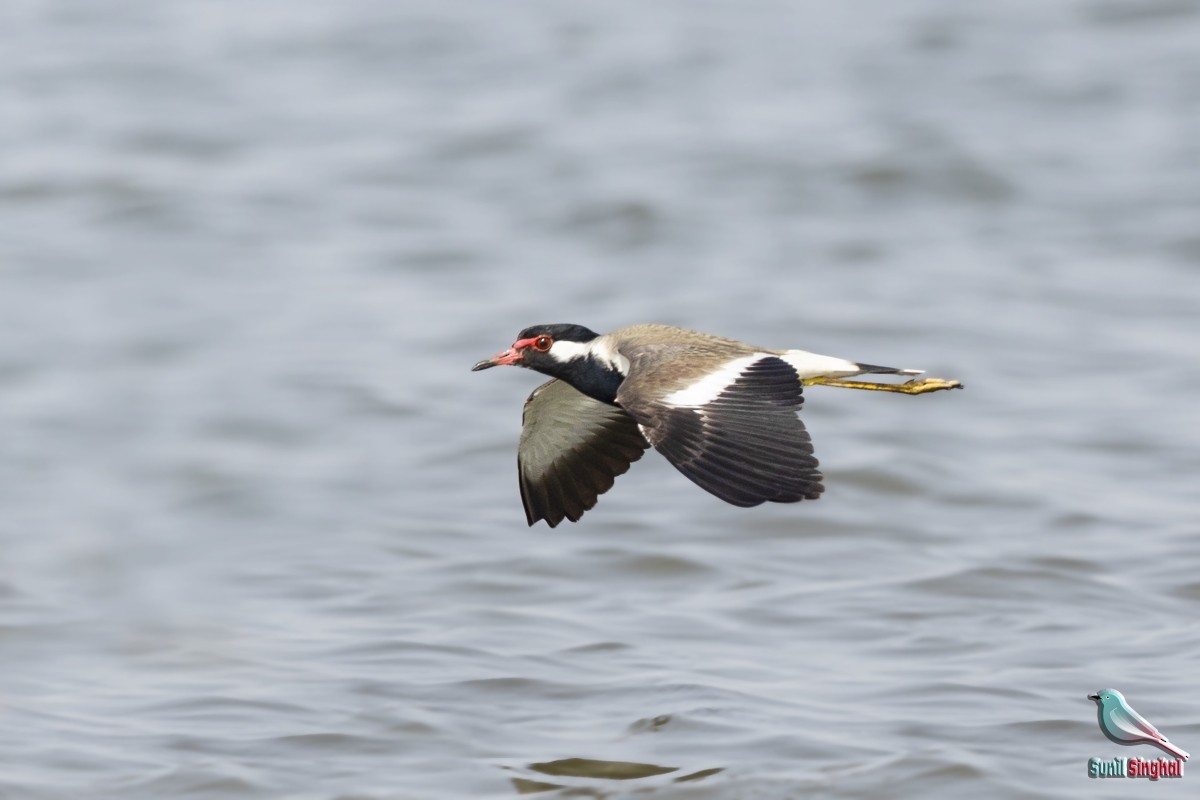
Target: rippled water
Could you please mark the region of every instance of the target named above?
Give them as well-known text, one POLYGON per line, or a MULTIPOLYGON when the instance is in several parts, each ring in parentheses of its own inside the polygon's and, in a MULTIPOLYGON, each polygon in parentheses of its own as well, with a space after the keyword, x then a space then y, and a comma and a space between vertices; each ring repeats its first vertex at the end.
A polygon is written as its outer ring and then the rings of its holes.
POLYGON ((81 3, 18 1, 7 4, 0 165, 0 731, 2 798, 835 797, 1193 797, 1197 777, 1147 784, 1086 778, 1088 758, 1160 754, 1103 740, 1088 693, 1112 685, 1186 750, 1200 751, 1200 559, 1196 555, 1200 372, 1200 5, 1194 2, 653 3, 81 3), (521 404, 538 377, 517 369, 470 374, 470 364, 507 346, 519 328, 549 320, 603 329, 649 320, 961 378, 968 390, 913 398, 812 388, 804 409, 829 486, 820 502, 736 510, 701 492, 651 452, 577 525, 525 527, 514 473, 521 404))

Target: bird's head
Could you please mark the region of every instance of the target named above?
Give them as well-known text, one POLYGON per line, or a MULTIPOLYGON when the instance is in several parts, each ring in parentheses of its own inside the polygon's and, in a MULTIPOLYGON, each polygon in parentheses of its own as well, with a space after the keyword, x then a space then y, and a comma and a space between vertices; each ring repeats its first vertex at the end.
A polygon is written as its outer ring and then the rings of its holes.
POLYGON ((505 351, 475 364, 471 370, 476 371, 500 365, 515 365, 525 367, 565 381, 584 394, 605 403, 614 403, 616 394, 627 373, 629 361, 616 352, 608 339, 583 326, 571 324, 547 324, 532 326, 521 331, 513 345, 505 351))
POLYGON ((1124 701, 1123 695, 1118 691, 1114 689, 1102 689, 1093 694, 1088 695, 1088 698, 1096 701, 1103 705, 1110 703, 1124 701))
POLYGON ((590 354, 589 344, 600 335, 583 326, 571 324, 544 324, 528 327, 520 332, 512 346, 507 350, 475 364, 471 370, 476 371, 500 365, 514 365, 533 369, 555 377, 564 377, 572 363, 586 359, 590 354))

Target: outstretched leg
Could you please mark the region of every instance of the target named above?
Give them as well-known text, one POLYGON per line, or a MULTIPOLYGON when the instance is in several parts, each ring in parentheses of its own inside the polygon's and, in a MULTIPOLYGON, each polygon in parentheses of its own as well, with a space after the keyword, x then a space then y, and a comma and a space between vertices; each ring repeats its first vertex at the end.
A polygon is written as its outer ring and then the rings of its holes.
POLYGON ((959 381, 936 378, 915 378, 903 383, 885 383, 851 380, 833 377, 821 377, 802 378, 802 385, 822 385, 835 387, 878 391, 895 392, 914 395, 949 389, 959 389, 964 388, 959 381))

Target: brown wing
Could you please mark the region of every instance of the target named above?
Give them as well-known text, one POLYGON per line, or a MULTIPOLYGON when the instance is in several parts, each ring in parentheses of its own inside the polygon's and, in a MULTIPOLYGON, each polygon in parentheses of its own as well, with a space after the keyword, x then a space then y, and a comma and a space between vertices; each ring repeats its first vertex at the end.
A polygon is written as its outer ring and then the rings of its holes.
POLYGON ((638 460, 649 446, 632 417, 622 409, 593 399, 581 393, 565 382, 554 379, 537 388, 526 401, 518 453, 518 466, 521 494, 529 526, 544 518, 552 529, 565 518, 574 522, 595 505, 598 497, 612 487, 617 476, 627 471, 632 462, 638 460))
POLYGON ((631 355, 631 369, 616 398, 641 426, 645 436, 679 471, 705 490, 733 505, 748 507, 767 501, 788 502, 817 498, 824 489, 810 437, 796 413, 803 401, 801 383, 794 369, 782 359, 765 353, 750 362, 702 404, 673 406, 640 377, 669 371, 671 365, 655 363, 663 354, 649 347, 644 353, 631 355))

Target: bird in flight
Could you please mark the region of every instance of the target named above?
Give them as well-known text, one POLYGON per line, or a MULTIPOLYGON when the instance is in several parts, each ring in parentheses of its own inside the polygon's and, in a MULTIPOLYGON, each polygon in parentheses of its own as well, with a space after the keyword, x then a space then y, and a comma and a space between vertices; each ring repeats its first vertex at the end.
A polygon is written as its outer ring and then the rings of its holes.
POLYGON ((809 434, 796 413, 803 401, 802 386, 815 385, 915 394, 962 388, 959 381, 916 377, 922 371, 870 365, 795 349, 775 350, 667 325, 637 324, 602 335, 575 324, 545 324, 525 328, 508 350, 474 364, 473 372, 504 364, 529 368, 552 377, 526 399, 518 453, 520 491, 529 526, 543 519, 553 528, 565 518, 576 522, 652 444, 676 468, 704 490, 735 506, 750 507, 766 502, 792 502, 817 498, 824 489, 809 434), (892 383, 849 379, 862 374, 897 375, 911 379, 892 383))
POLYGON ((1087 697, 1098 703, 1098 714, 1100 727, 1105 736, 1116 743, 1129 745, 1143 743, 1155 745, 1185 761, 1190 757, 1188 753, 1172 743, 1150 723, 1129 705, 1122 694, 1114 689, 1103 689, 1087 697))

